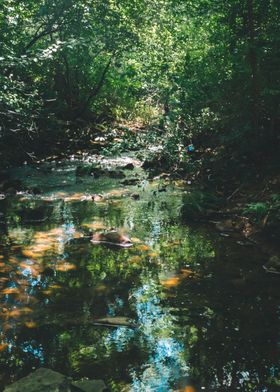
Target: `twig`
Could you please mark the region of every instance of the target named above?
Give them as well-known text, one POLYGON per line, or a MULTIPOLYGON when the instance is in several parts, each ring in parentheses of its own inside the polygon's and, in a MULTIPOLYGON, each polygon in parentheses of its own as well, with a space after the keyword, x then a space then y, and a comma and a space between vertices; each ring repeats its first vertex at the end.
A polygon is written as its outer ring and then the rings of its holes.
POLYGON ((263 189, 254 196, 254 200, 258 199, 259 197, 264 195, 264 194, 268 188, 268 183, 266 183, 263 189))
POLYGON ((236 190, 235 188, 235 190, 228 198, 227 196, 227 201, 229 201, 238 193, 242 186, 241 184, 236 190))
POLYGON ((265 228, 267 224, 271 211, 271 209, 269 209, 268 213, 267 213, 262 222, 262 228, 265 228))

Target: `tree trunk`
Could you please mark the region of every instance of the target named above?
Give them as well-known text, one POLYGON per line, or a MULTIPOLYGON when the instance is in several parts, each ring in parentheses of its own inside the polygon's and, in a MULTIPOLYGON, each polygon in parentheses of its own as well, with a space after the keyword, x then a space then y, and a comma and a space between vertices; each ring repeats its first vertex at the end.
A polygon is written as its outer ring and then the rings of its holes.
POLYGON ((260 94, 259 75, 259 71, 258 58, 256 48, 257 45, 256 40, 256 32, 254 6, 254 0, 247 0, 247 28, 249 45, 248 46, 248 60, 251 72, 251 92, 252 114, 252 122, 253 130, 255 131, 259 129, 260 123, 260 115, 261 111, 260 94))

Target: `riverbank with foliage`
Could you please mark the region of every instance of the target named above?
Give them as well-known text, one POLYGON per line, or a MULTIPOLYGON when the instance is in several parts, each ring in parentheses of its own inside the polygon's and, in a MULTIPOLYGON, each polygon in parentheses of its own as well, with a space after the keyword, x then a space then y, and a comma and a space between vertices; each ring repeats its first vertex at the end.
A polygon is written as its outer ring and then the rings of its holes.
POLYGON ((245 165, 269 159, 279 151, 280 98, 279 77, 280 60, 279 51, 279 31, 280 9, 278 1, 233 0, 229 5, 221 1, 177 1, 163 0, 156 4, 147 0, 136 2, 124 1, 120 2, 51 0, 25 2, 9 0, 0 5, 2 39, 0 46, 0 124, 1 164, 12 163, 17 157, 24 160, 56 150, 65 151, 72 143, 84 147, 103 123, 139 122, 149 126, 154 125, 162 131, 162 141, 170 141, 166 147, 167 159, 172 161, 174 145, 195 143, 203 148, 209 146, 205 141, 212 140, 212 150, 224 148, 226 160, 230 153, 239 163, 245 155, 245 165))
MULTIPOLYGON (((184 206, 182 210, 183 219, 190 224, 195 223, 210 223, 223 236, 232 236, 243 245, 253 245, 262 249, 267 255, 267 263, 269 272, 277 273, 280 269, 280 254, 277 240, 280 228, 280 180, 277 160, 272 157, 264 165, 262 159, 253 164, 249 157, 227 152, 224 146, 215 146, 213 140, 209 139, 207 145, 197 144, 193 141, 191 152, 188 150, 187 139, 178 142, 179 138, 171 132, 163 139, 163 131, 155 127, 145 128, 143 124, 125 123, 113 126, 105 125, 99 127, 98 131, 84 138, 84 145, 78 138, 74 141, 62 152, 60 143, 54 150, 55 154, 42 158, 37 157, 29 160, 30 165, 38 165, 38 169, 46 162, 60 162, 71 157, 87 161, 87 156, 95 156, 96 161, 85 167, 77 168, 77 175, 82 177, 91 174, 94 178, 106 175, 112 178, 122 178, 123 186, 136 184, 140 181, 136 178, 125 179, 125 173, 122 166, 119 170, 111 170, 103 168, 98 162, 128 154, 136 159, 137 166, 141 165, 151 180, 155 179, 164 182, 174 181, 185 189, 184 206), (269 259, 274 259, 270 267, 269 259)), ((19 180, 15 181, 2 171, 2 181, 0 185, 0 191, 3 195, 14 194, 21 191, 35 193, 41 192, 40 188, 24 189, 19 180)), ((135 164, 129 163, 125 166, 129 170, 133 170, 135 164)))

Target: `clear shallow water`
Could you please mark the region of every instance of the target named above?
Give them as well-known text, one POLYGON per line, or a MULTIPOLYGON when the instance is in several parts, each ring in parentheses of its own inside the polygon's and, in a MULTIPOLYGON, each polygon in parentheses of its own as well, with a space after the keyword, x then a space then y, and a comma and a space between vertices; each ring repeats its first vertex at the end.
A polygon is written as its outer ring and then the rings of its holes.
MULTIPOLYGON (((113 391, 153 391, 157 392, 178 391, 277 391, 279 334, 279 278, 263 272, 264 256, 253 247, 241 247, 234 239, 222 238, 209 227, 191 227, 183 223, 180 214, 184 189, 177 183, 148 182, 140 168, 135 169, 140 179, 137 186, 123 186, 120 180, 106 177, 76 176, 76 167, 82 163, 73 161, 45 164, 37 168, 27 166, 13 172, 13 176, 19 178, 29 187, 39 187, 42 193, 36 196, 21 194, 0 201, 0 277, 1 299, 0 382, 2 386, 40 366, 49 367, 77 379, 84 377, 104 379, 113 391), (132 237, 135 246, 128 249, 114 249, 101 245, 93 245, 90 241, 89 233, 101 231, 114 227, 132 237), (121 323, 124 317, 133 321, 132 327, 123 326, 115 327, 97 326, 94 321, 107 316, 121 323), (91 194, 102 194, 103 198, 93 203, 91 194), (130 196, 134 193, 140 194, 140 200, 135 200, 130 196)), ((127 177, 135 177, 135 172, 127 171, 127 177)))

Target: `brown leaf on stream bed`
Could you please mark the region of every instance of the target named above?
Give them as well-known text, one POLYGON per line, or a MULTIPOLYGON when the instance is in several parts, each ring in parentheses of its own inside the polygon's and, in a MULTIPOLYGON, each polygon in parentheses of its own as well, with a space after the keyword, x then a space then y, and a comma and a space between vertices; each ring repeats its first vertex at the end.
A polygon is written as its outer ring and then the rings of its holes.
POLYGON ((36 328, 38 325, 36 322, 30 321, 29 322, 25 322, 24 324, 27 328, 32 329, 36 328))
POLYGON ((137 245, 135 249, 142 251, 149 251, 151 248, 147 245, 143 244, 139 244, 141 245, 137 245))
POLYGON ((189 269, 181 269, 179 273, 165 278, 160 279, 160 283, 165 287, 168 288, 172 288, 178 286, 183 280, 191 278, 196 278, 200 276, 195 272, 189 269))
POLYGON ((66 272, 70 271, 78 269, 77 268, 77 266, 75 264, 66 262, 64 261, 62 261, 62 262, 56 265, 55 268, 56 271, 66 272))
MULTIPOLYGON (((63 228, 58 227, 58 228, 51 229, 47 231, 43 231, 35 233, 33 238, 33 242, 28 246, 22 250, 22 254, 26 257, 30 259, 35 260, 41 258, 47 254, 51 253, 58 254, 60 245, 59 238, 64 238, 65 232, 63 228)), ((84 235, 80 232, 73 232, 73 238, 80 238, 84 235)))
POLYGON ((1 344, 0 345, 0 352, 1 352, 8 349, 9 345, 7 343, 3 343, 1 344))
POLYGON ((12 268, 11 266, 6 264, 2 262, 0 262, 0 272, 2 273, 6 273, 10 272, 12 268))
POLYGON ((11 288, 7 288, 3 290, 1 290, 0 295, 15 295, 20 293, 20 290, 19 289, 14 287, 9 287, 11 288))
POLYGON ((177 276, 173 276, 175 277, 171 277, 166 279, 161 280, 160 282, 164 287, 168 288, 177 287, 180 282, 181 281, 179 277, 177 276))

